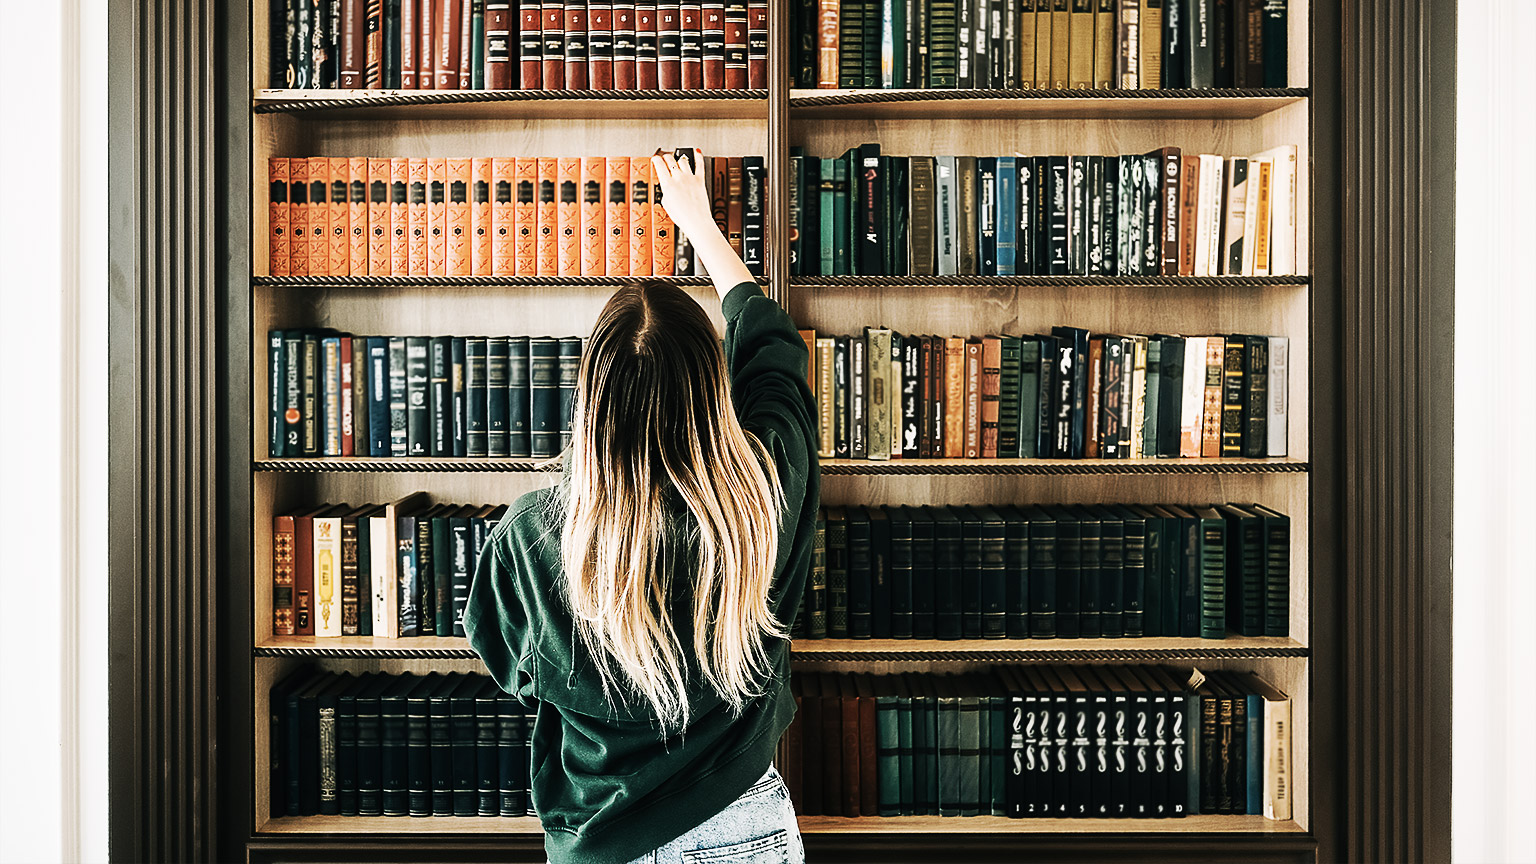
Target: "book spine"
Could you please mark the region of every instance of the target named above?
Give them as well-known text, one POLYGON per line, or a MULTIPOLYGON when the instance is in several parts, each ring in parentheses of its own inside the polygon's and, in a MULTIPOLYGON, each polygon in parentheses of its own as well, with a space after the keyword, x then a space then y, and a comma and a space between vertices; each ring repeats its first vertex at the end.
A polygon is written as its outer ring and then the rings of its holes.
MULTIPOLYGON (((498 157, 487 160, 490 164, 489 205, 489 246, 488 275, 517 276, 518 249, 521 239, 518 233, 520 212, 523 202, 514 196, 518 183, 518 160, 512 157, 498 157)), ((527 203, 531 210, 533 184, 529 183, 527 203)))
POLYGON ((579 157, 559 157, 555 160, 558 173, 558 203, 556 207, 556 243, 555 272, 551 275, 578 276, 581 272, 582 209, 581 205, 582 169, 583 160, 579 157))
POLYGON ((491 193, 492 189, 492 160, 488 158, 475 158, 468 161, 468 199, 469 223, 467 236, 469 275, 488 276, 493 273, 493 214, 491 193))
POLYGON ((637 8, 634 0, 625 0, 613 4, 612 32, 613 44, 613 88, 621 90, 633 90, 637 88, 637 8))
POLYGON ((659 46, 660 54, 659 81, 661 89, 699 89, 701 82, 701 36, 699 28, 701 20, 701 8, 697 2, 661 3, 659 7, 659 46))
POLYGON ((742 89, 747 87, 748 17, 746 0, 725 0, 723 14, 723 88, 728 89, 742 89))
POLYGON ((410 455, 409 414, 409 393, 406 338, 402 337, 389 337, 387 344, 389 443, 389 456, 400 457, 410 455))
POLYGON ((607 0, 588 0, 587 5, 588 42, 591 88, 595 90, 608 90, 614 88, 614 61, 615 57, 613 21, 614 6, 607 0))
POLYGON ((701 82, 698 86, 704 89, 723 89, 725 85, 725 4, 721 2, 709 2, 701 2, 700 25, 701 82))
POLYGON ((743 262, 754 276, 762 276, 765 272, 765 221, 766 215, 765 198, 767 177, 763 157, 757 156, 742 157, 743 192, 742 205, 742 244, 743 262))
POLYGON ((530 340, 529 371, 531 409, 530 418, 531 454, 536 458, 545 458, 556 455, 559 451, 560 421, 559 386, 559 341, 548 337, 536 337, 530 340))
POLYGON ((476 74, 483 68, 483 56, 479 52, 483 50, 484 0, 460 0, 460 15, 456 35, 458 39, 457 70, 457 83, 460 90, 483 89, 483 75, 477 85, 476 74))
POLYGON ((582 346, 582 340, 577 336, 560 339, 558 353, 559 425, 559 446, 562 451, 570 445, 573 433, 574 408, 582 346))

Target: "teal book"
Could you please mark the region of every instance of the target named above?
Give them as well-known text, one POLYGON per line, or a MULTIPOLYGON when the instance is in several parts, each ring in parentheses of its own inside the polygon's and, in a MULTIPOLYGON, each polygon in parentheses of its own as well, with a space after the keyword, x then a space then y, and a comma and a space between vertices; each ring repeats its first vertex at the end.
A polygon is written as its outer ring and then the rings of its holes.
POLYGON ((898 792, 899 815, 912 815, 916 814, 915 740, 913 696, 908 687, 906 678, 900 675, 883 676, 890 682, 897 701, 898 766, 899 788, 898 792))
MULTIPOLYGON (((937 808, 939 816, 962 816, 967 798, 962 788, 965 774, 963 767, 960 696, 950 676, 934 676, 931 680, 936 692, 937 712, 936 724, 938 765, 938 789, 937 808)), ((974 738, 971 745, 974 753, 974 738)))
POLYGON ((1224 505, 1217 508, 1227 522, 1227 581, 1226 608, 1228 629, 1246 636, 1260 636, 1264 634, 1266 568, 1263 520, 1250 510, 1232 505, 1224 505))
POLYGON ((1261 505, 1250 505, 1248 509, 1260 515, 1263 521, 1265 576, 1264 601, 1264 636, 1289 636, 1289 612, 1290 520, 1288 516, 1261 505))
POLYGON ((1200 571, 1199 594, 1199 634, 1202 638, 1219 639, 1226 636, 1226 585, 1227 523, 1213 507, 1195 508, 1195 514, 1199 521, 1199 555, 1200 571))
POLYGON ((820 240, 820 263, 819 274, 825 276, 837 274, 836 241, 836 159, 807 156, 807 176, 815 183, 813 190, 817 197, 818 233, 820 240))
POLYGON ((879 816, 896 816, 901 814, 900 725, 901 721, 896 681, 893 676, 883 675, 873 678, 876 711, 878 802, 879 816))
POLYGON ((1036 337, 1024 337, 1020 339, 1018 366, 1018 420, 1017 424, 1018 456, 1022 458, 1037 458, 1037 450, 1040 414, 1038 410, 1041 375, 1041 341, 1036 337))

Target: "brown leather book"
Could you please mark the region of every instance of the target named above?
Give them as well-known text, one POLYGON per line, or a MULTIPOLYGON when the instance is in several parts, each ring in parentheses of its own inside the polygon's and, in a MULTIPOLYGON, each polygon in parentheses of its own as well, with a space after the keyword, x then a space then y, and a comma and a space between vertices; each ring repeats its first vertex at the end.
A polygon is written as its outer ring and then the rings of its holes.
POLYGON ((485 7, 485 23, 484 76, 486 89, 497 90, 515 89, 513 61, 515 41, 513 26, 516 17, 513 12, 511 2, 486 2, 485 7))
POLYGON ((518 7, 517 51, 518 77, 516 82, 518 89, 541 89, 544 85, 542 74, 543 45, 542 26, 542 7, 539 0, 519 0, 518 7))
POLYGON ((278 635, 295 635, 295 610, 294 606, 295 584, 295 530, 294 517, 290 515, 274 516, 272 543, 273 615, 273 634, 278 635))
POLYGON ((805 716, 803 708, 803 676, 796 674, 791 676, 790 686, 796 709, 794 717, 781 742, 781 755, 778 761, 780 772, 784 779, 794 809, 797 814, 804 814, 804 775, 805 741, 804 736, 805 716))
POLYGON ((270 158, 269 163, 269 210, 268 214, 269 254, 268 273, 273 276, 290 276, 291 221, 290 216, 290 170, 288 158, 270 158))
POLYGON ((981 458, 997 458, 998 450, 1001 377, 1001 337, 987 335, 982 341, 981 440, 981 458))
POLYGON ((637 10, 635 0, 618 0, 612 8, 613 72, 613 85, 616 90, 636 90, 636 43, 637 33, 636 18, 637 10))
POLYGON ((581 255, 580 276, 605 276, 605 253, 606 249, 605 202, 604 190, 606 175, 606 159, 602 157, 583 157, 580 194, 581 230, 581 255))
POLYGON ((840 16, 840 0, 819 0, 817 8, 817 88, 834 89, 839 85, 840 16))
POLYGON ((701 3, 702 77, 702 88, 707 89, 723 89, 725 85, 725 4, 721 2, 709 2, 701 3))
POLYGON ((1194 276, 1194 264, 1196 251, 1196 240, 1198 229, 1198 201, 1200 156, 1186 153, 1182 158, 1181 188, 1179 199, 1179 259, 1178 276, 1194 276))
POLYGON ((874 682, 868 673, 861 673, 853 676, 858 695, 859 795, 859 816, 879 816, 877 764, 878 734, 876 724, 876 706, 874 682))
POLYGON ((862 710, 861 701, 853 677, 850 673, 839 673, 837 684, 840 690, 840 716, 841 793, 840 802, 841 816, 856 817, 860 815, 862 778, 861 761, 862 752, 860 721, 862 710))
POLYGON ((831 673, 819 673, 821 689, 821 722, 820 735, 822 798, 822 815, 842 815, 842 764, 841 748, 842 718, 840 689, 836 675, 831 673))
POLYGON ((564 88, 570 90, 589 90, 588 67, 588 9, 585 0, 565 0, 563 16, 564 60, 564 88))
MULTIPOLYGON (((702 33, 703 13, 701 3, 694 1, 679 4, 680 58, 680 89, 696 90, 703 88, 702 63, 702 33)), ((666 65, 663 61, 661 86, 667 89, 666 65)), ((662 22, 666 20, 666 8, 662 7, 662 22)))
POLYGON ((322 506, 297 514, 293 518, 294 531, 293 544, 294 635, 314 635, 313 600, 314 585, 313 516, 328 509, 322 506))
POLYGON ((459 15, 455 35, 458 41, 457 56, 457 87, 461 90, 471 89, 473 74, 472 70, 473 60, 472 38, 473 34, 472 21, 472 12, 473 0, 459 0, 459 15))
POLYGON ((588 51, 590 71, 590 88, 596 90, 607 90, 614 88, 614 67, 613 7, 610 0, 588 0, 588 51))
POLYGON ((965 401, 965 339, 961 337, 947 337, 944 341, 944 407, 943 458, 964 458, 965 401))
POLYGON ((1085 409, 1085 458, 1100 458, 1101 450, 1101 419, 1103 343, 1105 337, 1095 336, 1089 339, 1088 369, 1087 373, 1088 391, 1085 409))
POLYGON ((755 89, 763 89, 767 87, 768 22, 768 5, 766 0, 749 0, 747 7, 747 87, 755 89))
POLYGON ((434 87, 438 90, 459 90, 460 35, 462 11, 468 0, 434 0, 435 15, 433 24, 434 40, 434 87))
POLYGON ((341 0, 340 67, 339 85, 341 89, 360 89, 364 87, 366 40, 365 0, 341 0))
POLYGON ((369 89, 380 89, 383 84, 382 69, 383 51, 383 0, 366 0, 364 19, 365 25, 364 29, 365 51, 363 86, 369 89))
POLYGON ((545 89, 563 89, 565 80, 564 63, 565 43, 564 30, 565 10, 563 0, 543 0, 541 8, 542 56, 541 78, 545 89))
POLYGON ((417 66, 416 83, 417 89, 428 90, 436 90, 437 52, 437 44, 436 35, 440 13, 439 7, 449 0, 416 0, 418 8, 416 16, 416 60, 417 66))
POLYGON ((982 345, 980 339, 969 339, 964 342, 964 457, 968 459, 980 458, 982 345))
POLYGON ((746 0, 727 0, 724 7, 724 71, 723 86, 727 89, 745 89, 747 85, 747 53, 748 47, 747 24, 747 7, 746 0))
MULTIPOLYGON (((801 781, 802 785, 801 812, 807 815, 822 815, 824 811, 821 740, 821 698, 820 675, 802 672, 792 675, 800 684, 803 719, 801 731, 803 756, 801 781)), ((797 712, 797 722, 802 720, 797 712)))
POLYGON ((727 225, 726 235, 731 246, 738 256, 743 254, 744 194, 744 178, 741 157, 732 156, 723 160, 726 165, 727 225))
POLYGON ((932 452, 933 432, 930 414, 933 395, 932 370, 933 354, 932 337, 924 335, 919 337, 918 394, 918 458, 930 458, 932 452))
POLYGON ((635 7, 636 53, 636 75, 634 87, 641 90, 651 90, 659 88, 659 53, 658 6, 655 0, 640 0, 635 7))

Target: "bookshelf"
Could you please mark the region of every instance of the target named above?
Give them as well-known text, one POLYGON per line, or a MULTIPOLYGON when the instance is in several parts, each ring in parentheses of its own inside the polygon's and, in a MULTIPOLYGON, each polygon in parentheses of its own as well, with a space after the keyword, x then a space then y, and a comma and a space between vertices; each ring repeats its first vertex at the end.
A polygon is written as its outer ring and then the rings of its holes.
MULTIPOLYGON (((450 93, 266 90, 265 0, 250 0, 248 81, 240 128, 249 130, 249 272, 232 281, 232 301, 247 317, 250 355, 227 358, 247 368, 248 391, 229 395, 249 427, 251 460, 243 466, 237 490, 248 490, 250 519, 239 547, 250 549, 228 584, 249 594, 249 626, 231 639, 251 685, 231 710, 251 742, 249 788, 241 815, 252 842, 295 850, 367 839, 393 844, 394 857, 426 854, 440 838, 493 837, 533 860, 542 860, 538 820, 523 818, 280 817, 268 812, 268 690, 299 664, 356 672, 483 671, 462 638, 278 637, 271 633, 271 516, 317 501, 386 501, 419 489, 442 501, 507 502, 552 480, 549 463, 531 459, 349 458, 267 460, 265 335, 272 327, 332 327, 356 333, 583 333, 619 279, 507 277, 273 277, 267 263, 266 165, 271 156, 645 155, 658 147, 695 146, 707 153, 759 154, 769 158, 767 289, 804 326, 838 333, 878 322, 905 332, 1031 332, 1058 322, 1108 332, 1256 332, 1290 337, 1289 456, 1279 459, 822 461, 822 500, 831 504, 906 502, 942 505, 977 502, 1260 501, 1292 516, 1291 638, 999 640, 805 640, 791 647, 795 666, 833 671, 966 671, 1004 662, 1160 662, 1257 671, 1293 697, 1294 819, 1281 821, 1239 815, 1149 820, 803 816, 808 851, 856 848, 873 860, 918 836, 952 853, 972 847, 1028 854, 1035 838, 1066 836, 1124 850, 1200 837, 1205 855, 1305 855, 1313 843, 1313 719, 1312 462, 1315 284, 1307 265, 1312 257, 1310 150, 1316 120, 1309 71, 1309 3, 1291 0, 1290 87, 1234 91, 816 91, 784 88, 714 92, 496 91, 450 93), (867 140, 891 154, 1052 152, 1132 153, 1172 144, 1189 152, 1247 154, 1285 143, 1298 146, 1298 275, 1266 277, 801 277, 788 275, 786 165, 790 145, 828 156, 867 140)), ((788 2, 776 0, 770 19, 770 82, 786 81, 788 2)), ((707 279, 674 280, 700 300, 718 327, 722 322, 707 279)))

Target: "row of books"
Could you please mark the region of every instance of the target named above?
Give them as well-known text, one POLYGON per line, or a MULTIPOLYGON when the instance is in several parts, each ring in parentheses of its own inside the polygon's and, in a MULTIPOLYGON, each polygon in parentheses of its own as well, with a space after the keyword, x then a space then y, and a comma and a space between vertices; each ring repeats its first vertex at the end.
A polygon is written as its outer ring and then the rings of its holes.
MULTIPOLYGON (((641 157, 519 157, 432 158, 282 157, 269 159, 269 273, 276 276, 636 276, 696 274, 691 245, 675 229, 661 204, 662 189, 653 179, 649 156, 641 157)), ((688 149, 704 169, 718 226, 755 275, 763 275, 766 170, 763 156, 705 158, 688 149)))
POLYGON ((1215 88, 1283 88, 1287 86, 1288 0, 797 0, 791 38, 795 86, 807 88, 1114 89, 1215 88))
POLYGON ((1094 334, 1082 328, 1056 327, 1044 335, 963 337, 901 334, 887 328, 868 327, 852 336, 824 335, 814 330, 800 331, 811 354, 807 379, 818 400, 819 456, 876 460, 925 458, 1256 458, 1285 456, 1287 451, 1289 338, 1276 336, 1228 335, 1203 336, 1094 334))
POLYGON ((1250 158, 1187 153, 1176 147, 1116 156, 891 156, 872 143, 848 149, 839 157, 791 156, 791 273, 806 275, 882 275, 1271 276, 1297 273, 1297 147, 1288 144, 1250 158))
POLYGON ((1164 818, 1203 814, 1246 814, 1291 819, 1291 698, 1255 673, 1164 668, 1157 666, 1068 666, 1016 665, 963 675, 832 673, 794 672, 791 684, 799 711, 780 743, 778 760, 798 813, 844 817, 909 815, 1041 817, 1164 818))
POLYGON ((272 539, 273 629, 274 635, 411 637, 420 636, 465 636, 462 621, 470 584, 487 538, 507 510, 507 505, 428 505, 422 493, 388 504, 322 504, 274 516, 272 539))
POLYGON ((552 457, 570 441, 573 406, 583 340, 579 337, 356 336, 325 330, 272 330, 268 339, 269 451, 270 458, 344 456, 395 457, 552 457))
POLYGON ((1249 637, 1289 635, 1290 518, 1259 504, 1177 505, 1104 505, 830 507, 818 512, 815 544, 803 602, 792 633, 796 638, 967 639, 1194 637, 1221 639, 1230 633, 1249 637))
POLYGON ((530 714, 488 676, 456 673, 426 675, 367 673, 355 676, 301 667, 270 688, 270 812, 275 816, 535 816, 530 795, 530 714))
POLYGON ((767 87, 768 4, 766 0, 682 3, 651 0, 522 0, 516 3, 490 0, 275 0, 271 3, 270 87, 306 89, 475 90, 541 89, 558 90, 715 90, 767 87))

